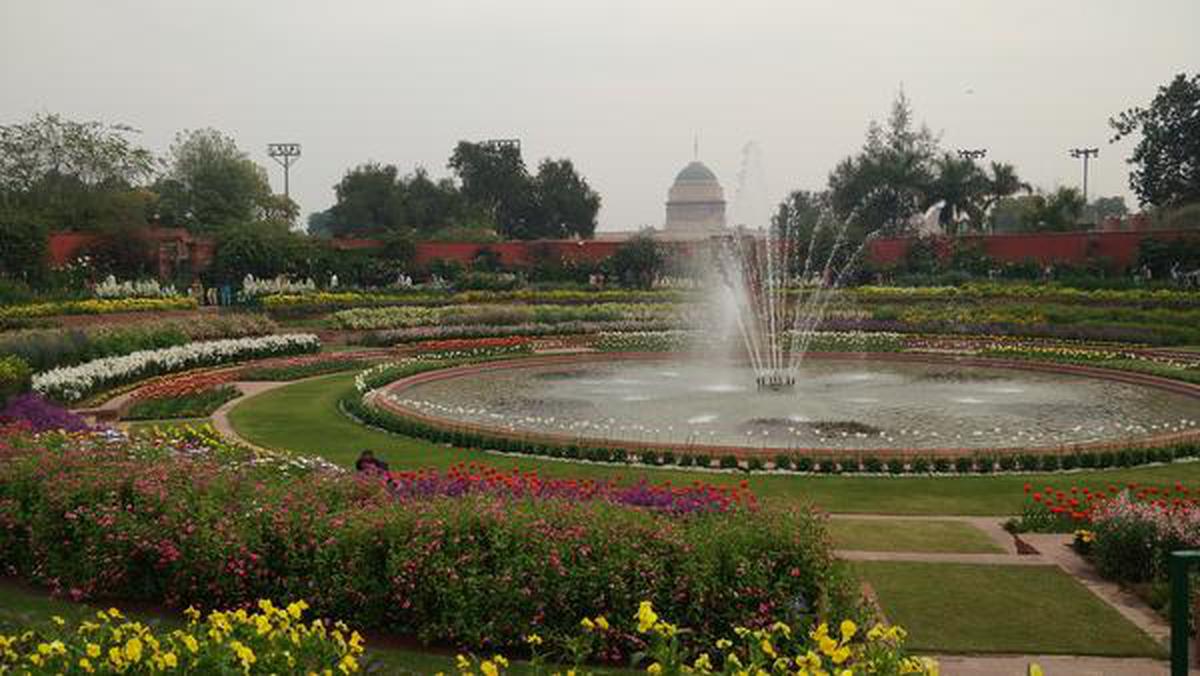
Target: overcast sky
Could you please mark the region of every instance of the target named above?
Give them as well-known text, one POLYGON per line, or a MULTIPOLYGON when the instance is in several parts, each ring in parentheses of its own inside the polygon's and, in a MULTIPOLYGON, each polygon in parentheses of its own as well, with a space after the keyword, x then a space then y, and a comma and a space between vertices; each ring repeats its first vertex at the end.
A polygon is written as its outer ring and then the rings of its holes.
POLYGON ((985 0, 758 1, 546 0, 228 1, 0 0, 0 122, 20 121, 39 111, 132 124, 142 130, 144 145, 164 152, 179 129, 212 126, 229 134, 269 171, 276 190, 282 191, 282 173, 264 153, 268 141, 302 142, 304 156, 292 171, 292 193, 306 214, 332 204, 332 187, 349 167, 371 159, 444 176, 448 154, 458 139, 520 138, 530 167, 544 156, 569 157, 603 198, 599 227, 608 231, 663 224, 666 189, 693 152, 693 137, 699 135, 700 158, 714 170, 733 203, 744 144, 759 144, 768 198, 774 203, 794 188, 822 188, 833 163, 860 148, 868 121, 883 117, 902 84, 918 116, 943 135, 944 147, 987 147, 989 158, 1014 163, 1023 177, 1041 187, 1078 184, 1081 166, 1066 151, 1081 144, 1101 147, 1091 171, 1091 194, 1129 194, 1125 161, 1132 143, 1109 145, 1108 116, 1146 101, 1179 71, 1200 69, 1200 0, 985 0))

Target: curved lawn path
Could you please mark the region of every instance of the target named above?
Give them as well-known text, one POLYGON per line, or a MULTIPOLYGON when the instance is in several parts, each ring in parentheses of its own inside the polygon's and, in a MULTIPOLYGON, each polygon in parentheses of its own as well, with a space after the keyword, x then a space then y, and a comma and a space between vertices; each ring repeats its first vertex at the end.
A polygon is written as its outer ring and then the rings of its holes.
POLYGON ((1095 470, 1057 474, 951 477, 796 476, 761 474, 738 474, 658 469, 634 465, 617 467, 535 458, 523 458, 443 447, 421 440, 370 429, 351 421, 336 408, 338 399, 353 388, 353 374, 340 374, 301 381, 239 400, 229 412, 229 422, 239 435, 255 445, 321 456, 348 467, 363 449, 372 448, 396 469, 443 468, 461 461, 482 461, 498 467, 517 467, 553 475, 598 478, 645 476, 653 480, 729 482, 747 481, 759 498, 808 500, 831 512, 912 515, 1002 515, 1018 513, 1023 503, 1023 484, 1100 488, 1130 482, 1168 484, 1178 481, 1200 483, 1200 463, 1192 462, 1133 469, 1095 470))

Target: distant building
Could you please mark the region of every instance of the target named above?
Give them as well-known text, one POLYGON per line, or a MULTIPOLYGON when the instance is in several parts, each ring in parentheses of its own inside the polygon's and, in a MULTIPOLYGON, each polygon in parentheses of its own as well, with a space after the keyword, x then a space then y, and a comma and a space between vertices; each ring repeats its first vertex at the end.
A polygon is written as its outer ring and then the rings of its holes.
POLYGON ((679 172, 669 191, 666 207, 665 235, 710 235, 722 232, 726 228, 725 202, 723 190, 715 175, 709 168, 699 161, 692 161, 679 172))

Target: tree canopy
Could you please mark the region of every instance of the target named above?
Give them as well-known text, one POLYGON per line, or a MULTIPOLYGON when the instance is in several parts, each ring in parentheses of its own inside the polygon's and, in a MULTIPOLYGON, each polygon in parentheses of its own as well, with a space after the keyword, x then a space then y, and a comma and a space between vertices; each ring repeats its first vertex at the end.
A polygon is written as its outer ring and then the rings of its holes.
POLYGON ((1167 85, 1161 87, 1147 108, 1135 107, 1121 113, 1108 121, 1115 132, 1112 142, 1140 133, 1140 139, 1128 161, 1133 167, 1129 177, 1130 186, 1142 204, 1166 208, 1178 207, 1188 203, 1200 201, 1200 74, 1191 75, 1179 74, 1167 85))
POLYGON ((288 216, 295 218, 295 209, 282 205, 273 197, 265 170, 240 149, 233 139, 214 129, 180 131, 169 151, 167 173, 154 185, 159 197, 159 214, 163 223, 182 226, 196 231, 215 231, 226 225, 250 222, 260 218, 288 216))

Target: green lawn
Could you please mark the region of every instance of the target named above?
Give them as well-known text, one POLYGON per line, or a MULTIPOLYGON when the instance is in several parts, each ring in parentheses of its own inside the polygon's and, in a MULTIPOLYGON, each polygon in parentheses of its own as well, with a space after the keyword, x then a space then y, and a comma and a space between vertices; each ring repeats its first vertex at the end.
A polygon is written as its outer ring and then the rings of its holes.
POLYGON ((1058 475, 1022 475, 954 477, 881 477, 750 475, 664 470, 633 466, 619 468, 541 459, 517 458, 438 446, 424 441, 365 428, 342 415, 336 408, 337 399, 352 388, 353 374, 339 374, 282 387, 245 400, 232 410, 230 418, 237 432, 255 444, 322 456, 349 467, 362 449, 372 448, 395 468, 445 467, 460 461, 484 461, 496 466, 538 470, 546 474, 596 478, 645 476, 653 480, 735 482, 746 479, 759 498, 808 500, 831 512, 913 515, 1002 515, 1018 513, 1022 503, 1024 483, 1072 485, 1101 489, 1109 484, 1129 482, 1171 484, 1177 481, 1200 484, 1200 462, 1123 470, 1101 470, 1058 475))
POLYGON ((1004 549, 983 531, 967 523, 950 520, 900 520, 846 519, 838 518, 827 521, 827 527, 838 549, 870 551, 951 553, 1003 553, 1004 549))
POLYGON ((1014 566, 895 562, 861 562, 854 565, 861 575, 870 582, 888 619, 910 631, 907 646, 915 650, 957 653, 982 652, 1166 657, 1165 649, 1058 567, 1050 566, 1014 566))

